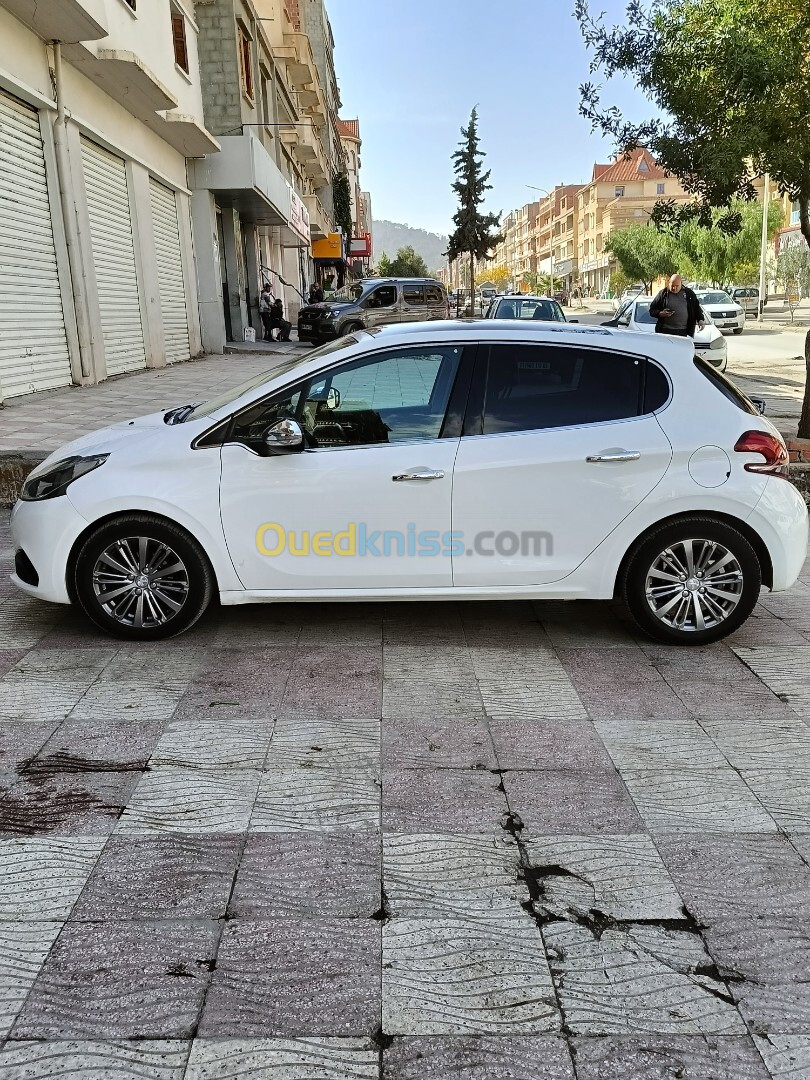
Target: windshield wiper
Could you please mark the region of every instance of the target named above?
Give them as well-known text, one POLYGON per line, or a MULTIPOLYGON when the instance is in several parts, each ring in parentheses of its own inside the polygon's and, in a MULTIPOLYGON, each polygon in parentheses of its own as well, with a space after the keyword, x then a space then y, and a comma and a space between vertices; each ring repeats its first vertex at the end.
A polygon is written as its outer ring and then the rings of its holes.
POLYGON ((174 425, 183 423, 194 410, 199 403, 195 403, 177 407, 165 413, 163 419, 167 425, 174 425))

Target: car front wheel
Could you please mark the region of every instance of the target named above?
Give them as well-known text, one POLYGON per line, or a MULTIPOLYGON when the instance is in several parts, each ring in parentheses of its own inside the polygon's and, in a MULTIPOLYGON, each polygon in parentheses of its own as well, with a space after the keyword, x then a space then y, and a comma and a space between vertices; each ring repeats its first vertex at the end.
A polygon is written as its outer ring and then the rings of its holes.
POLYGON ((671 644, 702 645, 721 639, 739 628, 754 608, 761 588, 761 570, 757 556, 748 539, 730 525, 716 518, 695 516, 660 526, 643 539, 626 563, 621 582, 621 590, 630 612, 640 627, 652 638, 671 644))
POLYGON ((208 607, 214 591, 214 578, 209 564, 197 541, 178 526, 150 515, 130 514, 106 522, 85 538, 75 560, 74 591, 79 604, 90 619, 110 635, 131 640, 154 640, 175 636, 192 626, 208 607))
POLYGON ((738 335, 742 334, 743 330, 743 328, 742 327, 738 327, 733 329, 733 333, 734 335, 738 335))

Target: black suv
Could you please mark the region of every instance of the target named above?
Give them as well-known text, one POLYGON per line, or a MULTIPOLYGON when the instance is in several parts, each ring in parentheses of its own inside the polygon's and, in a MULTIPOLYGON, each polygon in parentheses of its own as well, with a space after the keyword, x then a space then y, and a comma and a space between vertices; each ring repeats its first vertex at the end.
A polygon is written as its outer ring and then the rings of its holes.
POLYGON ((298 340, 319 344, 354 331, 386 324, 449 318, 449 306, 445 288, 438 280, 423 278, 377 278, 350 282, 324 302, 303 306, 298 313, 298 340))

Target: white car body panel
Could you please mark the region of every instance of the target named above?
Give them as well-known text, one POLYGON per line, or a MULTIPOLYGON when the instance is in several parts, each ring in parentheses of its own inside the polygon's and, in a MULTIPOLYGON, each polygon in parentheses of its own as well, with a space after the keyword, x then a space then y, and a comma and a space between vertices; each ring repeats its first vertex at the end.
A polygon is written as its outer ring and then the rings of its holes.
POLYGON ((807 549, 807 510, 796 489, 784 479, 746 472, 743 465, 760 457, 733 453, 734 444, 744 430, 775 431, 767 419, 743 411, 712 388, 692 361, 692 344, 683 339, 645 333, 643 339, 620 329, 494 320, 456 320, 385 328, 342 340, 342 347, 326 355, 305 357, 297 367, 269 373, 267 380, 198 420, 166 426, 160 413, 108 428, 64 446, 35 471, 75 453, 110 453, 107 462, 71 484, 65 497, 16 504, 12 518, 14 541, 31 558, 41 579, 36 587, 12 578, 24 592, 53 602, 69 603, 65 577, 74 542, 91 524, 112 515, 136 511, 155 513, 178 523, 196 537, 211 560, 223 604, 284 600, 343 600, 611 597, 622 560, 635 539, 656 522, 684 513, 718 513, 747 524, 766 545, 773 568, 773 589, 789 588, 800 571, 807 549), (193 449, 194 440, 239 409, 306 376, 390 346, 437 342, 448 343, 524 342, 601 347, 651 357, 669 372, 675 388, 673 399, 653 415, 639 419, 540 432, 322 449, 286 457, 262 458, 239 446, 193 449), (283 498, 291 515, 286 527, 339 530, 352 520, 400 531, 410 523, 442 531, 450 513, 469 517, 464 526, 451 519, 453 530, 526 529, 545 519, 545 511, 525 522, 521 514, 531 453, 545 443, 563 466, 544 494, 559 522, 539 526, 566 538, 558 562, 543 580, 531 581, 507 559, 455 556, 456 585, 451 584, 449 558, 394 558, 380 570, 369 557, 339 565, 337 556, 292 559, 269 572, 254 543, 258 518, 273 521, 283 498), (606 466, 584 463, 587 453, 615 448, 643 450, 641 473, 625 469, 626 463, 606 466), (426 484, 391 483, 391 474, 416 468, 440 469, 446 477, 426 484), (576 498, 582 479, 597 486, 604 475, 604 491, 576 498), (519 450, 512 458, 487 457, 487 446, 500 454, 510 442, 519 450), (454 466, 459 487, 457 509, 450 504, 454 466), (231 552, 221 523, 220 476, 226 477, 221 498, 231 552), (493 579, 482 580, 482 562, 491 563, 493 579), (280 500, 262 501, 267 482, 280 500), (641 445, 626 446, 633 427, 641 445), (476 500, 475 460, 481 487, 476 500))

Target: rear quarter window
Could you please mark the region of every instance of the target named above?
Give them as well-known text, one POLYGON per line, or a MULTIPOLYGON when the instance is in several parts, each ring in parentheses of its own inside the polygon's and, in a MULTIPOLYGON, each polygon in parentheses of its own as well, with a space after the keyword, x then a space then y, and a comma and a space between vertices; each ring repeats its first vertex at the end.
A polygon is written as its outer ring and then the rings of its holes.
POLYGON ((701 357, 695 356, 694 363, 697 368, 714 387, 720 393, 742 411, 754 415, 760 415, 757 407, 725 376, 701 357))

